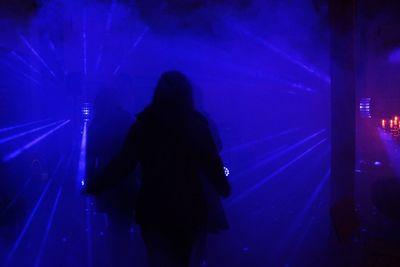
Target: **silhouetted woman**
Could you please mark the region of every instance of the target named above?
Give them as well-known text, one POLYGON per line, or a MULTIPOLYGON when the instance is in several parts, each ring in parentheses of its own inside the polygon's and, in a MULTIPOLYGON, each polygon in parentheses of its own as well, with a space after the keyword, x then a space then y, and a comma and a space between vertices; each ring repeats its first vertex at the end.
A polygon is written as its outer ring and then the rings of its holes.
POLYGON ((182 73, 175 71, 170 71, 161 75, 155 90, 152 103, 141 113, 137 115, 137 120, 131 128, 122 150, 114 159, 95 184, 88 185, 87 192, 97 192, 119 182, 117 178, 112 180, 108 177, 124 177, 135 169, 136 165, 141 164, 142 174, 141 186, 139 190, 136 209, 136 221, 141 227, 142 236, 147 249, 150 266, 189 266, 193 245, 200 231, 206 227, 208 220, 207 197, 203 189, 202 177, 206 177, 219 195, 226 197, 230 194, 230 187, 225 176, 222 162, 220 158, 206 119, 195 110, 192 93, 192 87, 189 81, 182 73))

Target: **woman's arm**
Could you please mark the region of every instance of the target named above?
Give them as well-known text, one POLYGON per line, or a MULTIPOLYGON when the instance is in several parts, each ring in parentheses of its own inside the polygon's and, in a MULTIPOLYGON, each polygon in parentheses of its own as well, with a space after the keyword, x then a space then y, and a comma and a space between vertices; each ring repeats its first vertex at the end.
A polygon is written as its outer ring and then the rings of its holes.
POLYGON ((139 160, 140 149, 139 148, 141 136, 141 126, 136 122, 131 128, 126 138, 120 151, 111 161, 97 177, 96 175, 93 179, 89 179, 89 183, 87 183, 84 192, 91 194, 97 194, 105 190, 118 184, 122 180, 126 178, 135 168, 138 164, 139 160))
POLYGON ((198 136, 198 152, 199 150, 201 168, 205 175, 213 186, 216 191, 223 197, 228 197, 231 192, 231 188, 229 183, 225 175, 224 166, 222 160, 220 156, 212 134, 206 122, 197 130, 198 136))

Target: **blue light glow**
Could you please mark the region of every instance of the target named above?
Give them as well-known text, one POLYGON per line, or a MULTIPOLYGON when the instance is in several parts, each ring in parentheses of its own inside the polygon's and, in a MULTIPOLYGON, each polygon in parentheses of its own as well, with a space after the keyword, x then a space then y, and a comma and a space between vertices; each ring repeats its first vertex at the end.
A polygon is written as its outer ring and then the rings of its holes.
POLYGON ((290 62, 300 67, 306 71, 310 73, 319 78, 328 84, 330 84, 330 78, 327 74, 323 73, 315 68, 315 67, 305 63, 274 45, 260 37, 256 36, 248 30, 239 25, 235 25, 237 29, 238 29, 247 36, 253 38, 258 42, 277 54, 286 59, 290 62))
POLYGON ((57 193, 55 200, 53 204, 46 228, 45 233, 43 237, 42 241, 40 245, 39 251, 36 258, 34 267, 39 266, 40 266, 40 262, 43 254, 46 243, 48 239, 49 233, 52 226, 55 214, 58 207, 58 205, 62 191, 62 187, 60 186, 57 193))
POLYGON ((322 190, 326 185, 329 180, 330 174, 330 169, 329 169, 318 184, 312 194, 308 199, 307 201, 301 210, 297 215, 295 219, 288 230, 285 234, 283 238, 282 238, 277 246, 277 250, 281 250, 284 245, 292 238, 295 233, 296 230, 303 224, 305 219, 313 204, 316 200, 320 194, 322 190))
POLYGON ((3 158, 3 162, 6 162, 11 160, 15 158, 31 147, 38 143, 56 131, 70 122, 70 120, 66 120, 68 121, 65 121, 56 127, 54 128, 42 135, 18 149, 13 151, 13 152, 6 154, 3 158))
POLYGON ((371 98, 361 98, 360 101, 359 107, 362 119, 363 118, 371 118, 371 98))
POLYGON ((285 130, 276 134, 265 137, 258 139, 250 141, 246 143, 234 146, 223 151, 222 154, 232 153, 235 152, 239 152, 245 149, 248 149, 253 146, 257 144, 271 140, 275 138, 279 137, 298 131, 298 128, 294 128, 294 129, 285 130))
POLYGON ((49 127, 53 126, 62 122, 63 121, 58 121, 53 123, 52 123, 39 127, 33 129, 17 134, 16 134, 3 138, 0 139, 0 144, 2 144, 11 141, 20 137, 22 137, 31 133, 33 133, 49 127))
POLYGON ((239 178, 249 174, 250 172, 255 170, 276 159, 299 147, 309 141, 318 136, 326 131, 326 129, 322 129, 314 133, 295 143, 283 149, 279 149, 278 152, 272 154, 254 164, 249 168, 239 173, 235 173, 233 177, 235 178, 230 180, 235 182, 239 178))
POLYGON ((37 86, 41 85, 40 84, 36 79, 27 74, 22 70, 18 69, 14 66, 10 64, 7 62, 3 62, 10 70, 21 75, 28 80, 32 82, 37 86))
POLYGON ((62 160, 60 160, 57 164, 56 168, 52 176, 52 177, 47 183, 44 189, 38 199, 25 224, 17 239, 8 255, 8 256, 5 262, 4 266, 9 266, 10 263, 14 255, 26 233, 31 224, 34 217, 43 200, 44 197, 47 193, 49 189, 50 184, 51 185, 54 178, 55 174, 58 170, 62 162, 62 160))
POLYGON ((92 117, 92 110, 93 108, 91 103, 86 102, 82 104, 81 109, 81 116, 84 122, 89 122, 92 117))
POLYGON ((79 157, 78 166, 77 180, 80 185, 83 186, 85 185, 85 179, 84 179, 86 172, 86 156, 87 136, 87 128, 88 122, 84 120, 82 135, 80 149, 80 153, 79 157))
MULTIPOLYGON (((145 28, 141 34, 137 37, 132 46, 128 52, 128 54, 123 58, 125 59, 130 55, 143 39, 143 38, 148 31, 149 31, 149 27, 145 27, 145 28)), ((115 75, 120 71, 122 62, 120 65, 119 63, 115 69, 114 68, 113 75, 115 75)))
POLYGON ((87 42, 86 19, 86 13, 84 14, 83 29, 82 35, 83 43, 83 70, 85 77, 87 74, 87 42))
POLYGON ((36 68, 25 59, 23 58, 14 51, 12 51, 11 54, 20 61, 28 67, 37 74, 40 74, 39 70, 36 69, 38 68, 36 68))
POLYGON ((54 72, 52 71, 48 65, 35 49, 32 46, 24 36, 20 35, 19 36, 20 38, 24 43, 31 51, 39 60, 45 67, 54 78, 56 78, 56 76, 54 72))
POLYGON ((35 124, 46 121, 47 120, 37 120, 39 121, 35 121, 22 124, 11 126, 4 128, 0 129, 0 133, 13 130, 24 127, 30 125, 35 124))
POLYGON ((240 194, 235 197, 229 202, 230 206, 237 203, 250 194, 257 190, 270 180, 280 174, 288 168, 293 164, 305 156, 312 151, 317 147, 328 140, 325 138, 313 146, 312 146, 304 152, 302 153, 298 156, 288 162, 266 177, 264 178, 260 181, 256 183, 249 189, 240 194))
MULTIPOLYGON (((0 201, 4 203, 0 216, 5 218, 8 244, 3 245, 0 235, 0 256, 9 266, 81 266, 94 267, 102 264, 140 266, 146 265, 145 245, 139 225, 132 227, 124 217, 136 211, 124 194, 128 186, 142 190, 141 172, 146 170, 146 158, 142 160, 130 180, 105 190, 105 197, 89 196, 84 192, 90 181, 89 169, 97 174, 120 148, 128 127, 148 111, 157 120, 166 120, 166 133, 155 131, 157 143, 171 140, 169 133, 179 123, 179 135, 188 133, 192 142, 192 127, 202 126, 182 121, 187 117, 156 111, 151 104, 160 74, 168 70, 177 70, 186 75, 192 86, 195 109, 204 116, 222 159, 220 168, 232 188, 231 196, 220 200, 212 182, 194 191, 204 193, 210 220, 226 219, 232 228, 220 235, 196 243, 192 265, 228 266, 275 265, 312 266, 278 256, 275 250, 280 241, 289 238, 281 247, 290 256, 310 217, 317 218, 310 228, 319 236, 328 237, 322 229, 328 216, 321 195, 328 194, 329 178, 321 179, 329 167, 330 79, 328 71, 331 64, 330 45, 325 35, 330 30, 320 27, 322 15, 312 4, 299 1, 292 5, 283 1, 224 1, 124 0, 63 1, 29 0, 39 4, 32 13, 21 16, 18 26, 8 25, 0 19, 0 25, 5 29, 0 54, 0 70, 5 70, 0 88, 0 108, 3 112, 0 122, 0 168, 3 175, 0 201), (88 153, 94 156, 92 162, 87 162, 88 153), (105 211, 100 208, 103 203, 110 207, 105 211), (211 255, 200 255, 203 249, 211 255), (119 210, 120 204, 128 209, 119 210)), ((196 202, 185 202, 185 197, 190 197, 184 183, 179 183, 180 199, 167 193, 161 197, 171 208, 180 209, 182 203, 192 211, 196 202)), ((375 102, 356 103, 355 108, 363 111, 375 108, 375 102)), ((163 156, 151 147, 141 146, 145 156, 163 156)), ((310 257, 304 252, 311 243, 301 245, 301 259, 310 257)), ((381 169, 374 161, 380 158, 365 159, 375 170, 381 169)), ((327 239, 312 237, 312 248, 327 239)))

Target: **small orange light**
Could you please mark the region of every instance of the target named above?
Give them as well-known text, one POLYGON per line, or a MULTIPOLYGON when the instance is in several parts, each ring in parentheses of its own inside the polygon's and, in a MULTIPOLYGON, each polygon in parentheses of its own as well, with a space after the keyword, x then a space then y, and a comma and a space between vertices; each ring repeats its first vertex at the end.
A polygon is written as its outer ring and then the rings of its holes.
POLYGON ((390 128, 393 128, 393 120, 390 120, 390 128))
POLYGON ((386 124, 386 122, 383 118, 382 123, 382 128, 385 128, 386 124))
POLYGON ((398 121, 398 116, 395 116, 394 119, 394 121, 398 121))

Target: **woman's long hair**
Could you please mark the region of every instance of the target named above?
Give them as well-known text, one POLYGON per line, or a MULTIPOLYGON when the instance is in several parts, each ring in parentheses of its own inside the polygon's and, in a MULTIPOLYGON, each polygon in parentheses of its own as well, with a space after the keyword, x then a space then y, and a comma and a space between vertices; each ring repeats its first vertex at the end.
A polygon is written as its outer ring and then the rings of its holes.
POLYGON ((194 110, 193 89, 191 84, 189 80, 185 75, 178 71, 168 71, 163 73, 158 81, 153 97, 152 103, 152 107, 157 110, 162 111, 176 111, 181 112, 190 111, 194 110))

